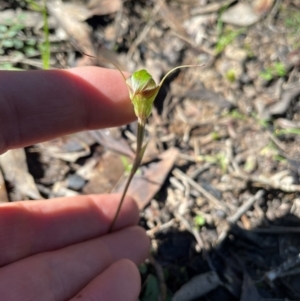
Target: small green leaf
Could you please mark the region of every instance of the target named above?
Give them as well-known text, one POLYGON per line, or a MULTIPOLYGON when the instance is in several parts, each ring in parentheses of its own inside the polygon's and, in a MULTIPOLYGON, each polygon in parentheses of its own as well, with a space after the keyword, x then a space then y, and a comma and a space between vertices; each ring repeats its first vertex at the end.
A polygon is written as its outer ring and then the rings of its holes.
POLYGON ((244 165, 244 171, 248 173, 252 173, 256 168, 257 163, 256 158, 255 156, 250 156, 252 155, 248 156, 244 165))
POLYGON ((221 138, 220 137, 219 133, 214 131, 214 132, 211 133, 211 136, 213 140, 217 140, 221 138))
POLYGON ((26 40, 26 44, 29 46, 35 46, 37 44, 37 40, 33 38, 30 38, 26 40))
POLYGON ((125 172, 128 176, 129 175, 132 168, 132 164, 128 161, 127 157, 123 156, 120 157, 125 170, 125 172))
POLYGON ((25 28, 25 26, 21 24, 15 24, 11 26, 7 32, 6 35, 8 38, 12 38, 16 36, 19 32, 25 28))
POLYGON ((7 32, 8 29, 7 26, 3 25, 0 25, 0 33, 4 33, 7 32))
POLYGON ((228 45, 236 38, 241 34, 245 32, 245 30, 243 27, 242 29, 236 30, 229 30, 222 35, 217 42, 215 49, 216 54, 220 54, 226 47, 228 45))
POLYGON ((260 75, 260 77, 267 81, 271 81, 273 78, 272 70, 268 69, 265 69, 267 70, 261 72, 260 75))
POLYGON ((146 282, 146 287, 145 292, 142 298, 140 299, 143 301, 154 301, 158 300, 159 292, 159 284, 157 279, 154 275, 150 274, 148 275, 146 282))
POLYGON ((275 62, 274 65, 274 70, 279 77, 283 77, 286 76, 287 73, 286 68, 284 64, 280 62, 275 62))
POLYGON ((300 129, 296 128, 288 128, 286 129, 280 129, 282 130, 277 129, 275 132, 275 135, 278 136, 289 134, 300 135, 300 129))
POLYGON ((200 215, 196 215, 198 216, 194 217, 194 222, 195 226, 199 227, 203 227, 201 226, 205 225, 206 222, 204 217, 200 215))
POLYGON ((24 42, 20 40, 16 39, 13 40, 14 44, 14 48, 17 49, 22 49, 24 46, 24 42))
POLYGON ((33 47, 29 46, 25 46, 24 49, 24 51, 25 55, 30 57, 31 56, 37 55, 39 52, 33 47))
POLYGON ((0 66, 0 70, 12 70, 14 68, 12 64, 10 63, 1 63, 0 66))
POLYGON ((227 71, 225 75, 226 79, 230 82, 232 83, 236 81, 236 75, 235 70, 231 69, 227 71))
POLYGON ((14 45, 14 41, 10 39, 7 39, 2 42, 2 47, 5 48, 12 48, 14 45))

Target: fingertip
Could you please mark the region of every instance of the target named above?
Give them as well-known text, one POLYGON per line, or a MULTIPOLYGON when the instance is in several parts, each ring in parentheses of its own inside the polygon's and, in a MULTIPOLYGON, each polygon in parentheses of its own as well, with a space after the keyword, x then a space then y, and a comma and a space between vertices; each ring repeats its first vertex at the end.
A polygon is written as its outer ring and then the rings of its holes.
POLYGON ((0 71, 0 109, 1 113, 0 154, 11 148, 21 147, 79 131, 117 126, 129 123, 136 119, 126 85, 118 71, 96 67, 83 67, 65 70, 45 70, 16 72, 6 71, 0 71))
MULTIPOLYGON (((136 225, 139 220, 139 210, 137 204, 134 199, 130 196, 126 196, 122 205, 113 230, 115 231, 128 226, 136 225)), ((111 223, 117 211, 117 208, 120 202, 121 198, 121 194, 110 194, 108 195, 92 195, 91 197, 97 204, 101 206, 101 209, 103 213, 107 218, 110 224, 111 223)))
POLYGON ((103 127, 110 127, 124 124, 132 122, 136 117, 134 113, 133 107, 129 99, 129 93, 125 82, 118 70, 106 69, 98 67, 89 66, 87 67, 79 67, 66 70, 64 71, 81 79, 77 83, 78 94, 82 95, 86 94, 86 97, 89 97, 87 114, 88 114, 86 129, 93 129, 99 127, 99 123, 103 127), (103 110, 96 110, 99 106, 101 101, 101 107, 111 114, 102 114, 103 110), (91 89, 92 86, 95 89, 91 89))
POLYGON ((127 258, 134 262, 134 263, 138 265, 145 261, 149 254, 151 244, 150 239, 146 234, 146 230, 141 227, 137 226, 132 227, 123 229, 116 232, 111 233, 103 237, 103 241, 108 247, 110 253, 116 261, 123 258, 127 258), (120 245, 123 246, 120 250, 120 245))

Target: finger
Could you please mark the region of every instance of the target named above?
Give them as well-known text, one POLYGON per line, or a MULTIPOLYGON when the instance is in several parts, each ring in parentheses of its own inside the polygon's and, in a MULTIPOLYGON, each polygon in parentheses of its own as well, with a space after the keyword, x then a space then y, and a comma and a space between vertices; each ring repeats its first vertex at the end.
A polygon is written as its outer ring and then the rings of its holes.
POLYGON ((127 258, 137 264, 141 261, 141 253, 144 259, 149 251, 149 241, 144 230, 136 226, 127 228, 106 236, 114 235, 116 241, 114 245, 110 245, 111 240, 106 240, 102 237, 74 245, 54 251, 41 253, 21 260, 1 268, 0 273, 0 284, 1 298, 4 300, 20 300, 20 296, 26 296, 27 299, 22 298, 22 300, 37 300, 41 301, 60 300, 66 300, 72 297, 106 269, 113 263, 123 258, 127 258), (113 253, 110 251, 117 246, 118 250, 113 253), (123 237, 127 237, 128 241, 124 244, 123 237))
POLYGON ((90 300, 105 301, 109 300, 118 301, 137 301, 140 290, 140 275, 138 270, 136 266, 129 260, 124 259, 119 261, 118 261, 107 268, 104 272, 94 279, 81 291, 73 298, 69 301, 79 301, 77 300, 85 301, 90 300))
POLYGON ((28 145, 40 141, 46 140, 69 133, 90 129, 116 126, 130 122, 135 118, 124 80, 118 71, 94 67, 84 67, 67 70, 29 71, 16 72, 6 71, 0 71, 0 109, 1 115, 0 154, 8 149, 28 145))
MULTIPOLYGON (((115 213, 120 200, 120 196, 112 194, 110 195, 101 195, 79 196, 68 198, 58 198, 50 201, 20 202, 4 204, 0 206, 0 266, 2 266, 25 257, 41 252, 53 250, 86 240, 94 238, 107 232, 115 213)), ((127 197, 121 208, 117 221, 116 229, 136 224, 138 221, 139 215, 137 206, 131 197, 127 197)))
POLYGON ((108 249, 110 254, 115 258, 119 259, 124 258, 128 258, 138 264, 142 263, 145 259, 145 256, 147 256, 150 248, 150 238, 143 238, 143 241, 136 240, 137 235, 135 235, 138 230, 143 232, 142 228, 131 228, 134 230, 125 232, 122 230, 103 236, 102 241, 106 245, 108 249), (147 252, 137 252, 136 248, 137 249, 141 249, 147 252), (122 247, 120 250, 120 245, 122 247))
POLYGON ((102 241, 107 247, 110 254, 116 259, 127 258, 138 264, 142 263, 145 259, 149 252, 150 246, 150 240, 147 236, 143 236, 145 230, 139 227, 135 226, 127 230, 126 228, 112 233, 108 235, 103 236, 102 241), (140 240, 136 238, 140 236, 140 240))

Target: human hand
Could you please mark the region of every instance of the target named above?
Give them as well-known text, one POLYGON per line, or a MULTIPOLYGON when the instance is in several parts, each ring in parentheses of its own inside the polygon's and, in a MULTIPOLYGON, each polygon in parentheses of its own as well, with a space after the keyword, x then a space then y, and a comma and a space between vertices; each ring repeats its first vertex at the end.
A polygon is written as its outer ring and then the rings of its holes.
MULTIPOLYGON (((44 301, 86 300, 133 301, 137 300, 140 287, 140 279, 136 264, 142 263, 149 251, 149 242, 144 231, 140 227, 134 226, 138 220, 138 209, 133 200, 127 196, 113 233, 106 234, 116 209, 120 196, 116 195, 93 196, 78 196, 70 198, 60 198, 49 201, 36 201, 8 203, 0 206, 0 293, 2 301, 33 300, 44 301)), ((24 72, 0 72, 0 110, 1 114, 0 129, 0 153, 12 148, 23 146, 76 131, 119 125, 129 122, 135 118, 123 80, 116 71, 92 67, 63 70, 24 72)))

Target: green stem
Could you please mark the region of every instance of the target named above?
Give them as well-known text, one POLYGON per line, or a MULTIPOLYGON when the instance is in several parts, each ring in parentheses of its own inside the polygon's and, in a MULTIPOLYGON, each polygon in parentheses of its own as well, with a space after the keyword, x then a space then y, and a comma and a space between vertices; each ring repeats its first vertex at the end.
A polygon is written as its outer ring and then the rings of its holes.
POLYGON ((120 211, 127 192, 130 184, 134 175, 139 167, 140 164, 143 156, 144 151, 143 146, 143 142, 145 127, 145 123, 144 123, 139 120, 138 122, 137 141, 137 145, 136 154, 132 168, 121 197, 118 207, 112 222, 108 231, 110 233, 113 229, 120 211))
POLYGON ((42 47, 42 52, 43 68, 45 69, 49 69, 50 65, 50 48, 49 29, 48 18, 47 13, 47 9, 46 0, 44 0, 44 5, 42 9, 43 18, 44 24, 43 28, 45 41, 43 42, 42 47))

